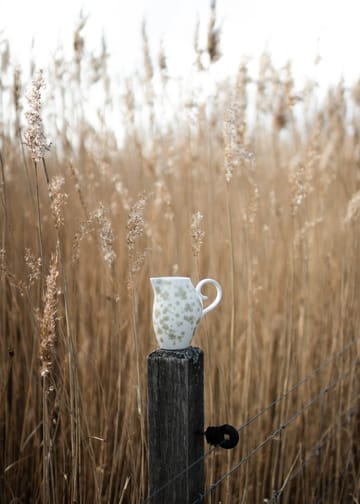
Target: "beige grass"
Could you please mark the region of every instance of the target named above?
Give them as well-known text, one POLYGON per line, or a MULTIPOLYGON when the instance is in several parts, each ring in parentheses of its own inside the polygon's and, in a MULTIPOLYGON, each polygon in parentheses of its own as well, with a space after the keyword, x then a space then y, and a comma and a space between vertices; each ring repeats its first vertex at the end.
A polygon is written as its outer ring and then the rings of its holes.
MULTIPOLYGON (((127 82, 123 122, 126 135, 124 146, 117 145, 105 117, 95 131, 77 97, 87 100, 81 77, 95 60, 84 56, 81 20, 74 62, 56 61, 57 74, 45 84, 59 102, 57 118, 45 121, 49 131, 58 129, 51 150, 24 151, 18 117, 24 93, 16 70, 16 93, 1 87, 2 99, 10 100, 15 124, 4 122, 0 134, 1 171, 0 398, 0 502, 139 503, 147 488, 146 391, 146 355, 157 347, 151 324, 152 297, 149 276, 178 274, 194 279, 211 276, 220 282, 225 292, 221 306, 202 321, 193 343, 205 349, 206 425, 229 423, 239 426, 359 335, 359 159, 360 111, 341 83, 314 109, 315 96, 302 93, 291 80, 291 70, 277 71, 265 57, 258 76, 250 76, 243 64, 233 86, 221 84, 216 97, 193 103, 191 111, 180 105, 173 110, 175 120, 164 127, 157 114, 161 111, 154 102, 156 67, 145 80, 127 82), (40 374, 51 356, 51 390, 40 374), (255 102, 254 125, 247 125, 247 112, 255 102), (53 279, 52 302, 47 301, 50 274, 53 279), (149 128, 138 122, 145 109, 149 128), (44 356, 45 341, 51 342, 50 354, 44 356), (73 66, 75 73, 59 71, 73 66), (49 185, 42 167, 47 166, 49 185)), ((359 496, 359 386, 355 366, 350 373, 215 490, 212 503, 259 503, 272 496, 274 489, 283 487, 283 502, 357 502, 359 496), (329 434, 329 439, 296 477, 291 478, 317 444, 329 434)), ((239 446, 230 453, 216 451, 206 459, 207 484, 216 480, 323 389, 350 369, 358 353, 357 344, 242 431, 239 446)), ((109 104, 109 75, 100 72, 104 85, 104 111, 109 104)), ((152 64, 144 26, 143 33, 148 69, 152 64)), ((169 86, 169 75, 160 86, 169 86)))

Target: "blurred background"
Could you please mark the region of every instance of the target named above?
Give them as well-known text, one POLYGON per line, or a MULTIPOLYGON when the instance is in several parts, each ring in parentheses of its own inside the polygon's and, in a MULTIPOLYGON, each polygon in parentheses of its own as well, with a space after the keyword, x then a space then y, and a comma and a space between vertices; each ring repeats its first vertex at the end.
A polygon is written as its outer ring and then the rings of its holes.
MULTIPOLYGON (((205 40, 209 16, 209 0, 184 0, 180 2, 173 0, 149 0, 117 1, 75 0, 58 3, 36 0, 30 3, 19 0, 8 1, 0 0, 0 34, 11 42, 13 63, 25 64, 33 56, 37 67, 46 66, 59 49, 67 58, 72 51, 72 36, 81 11, 87 20, 83 33, 86 38, 87 51, 97 51, 102 36, 106 37, 112 72, 123 78, 140 67, 142 63, 140 30, 142 22, 146 21, 151 52, 156 53, 162 43, 166 50, 171 75, 184 77, 189 73, 194 57, 193 45, 196 23, 200 22, 200 39, 205 40)), ((358 78, 356 55, 360 40, 357 24, 357 9, 353 0, 345 0, 340 3, 334 0, 304 0, 300 3, 286 0, 256 0, 249 2, 234 0, 217 0, 217 24, 222 33, 221 46, 223 55, 217 66, 218 75, 223 77, 234 69, 245 56, 254 65, 264 50, 270 52, 276 66, 283 66, 290 58, 294 63, 294 74, 297 79, 316 78, 321 85, 335 82, 342 75, 347 82, 358 78)))

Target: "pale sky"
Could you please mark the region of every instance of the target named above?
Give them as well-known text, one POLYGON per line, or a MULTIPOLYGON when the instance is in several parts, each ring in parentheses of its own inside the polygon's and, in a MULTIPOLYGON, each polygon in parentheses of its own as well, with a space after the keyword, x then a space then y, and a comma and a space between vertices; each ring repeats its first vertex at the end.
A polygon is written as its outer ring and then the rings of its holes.
MULTIPOLYGON (((195 25, 198 17, 203 31, 202 41, 205 45, 210 0, 64 0, 60 1, 44 0, 0 0, 0 37, 9 39, 12 53, 12 63, 26 64, 29 60, 31 41, 35 39, 34 52, 37 67, 46 67, 58 45, 62 45, 66 53, 71 54, 73 34, 81 8, 89 18, 83 33, 88 49, 99 48, 102 32, 106 36, 113 72, 120 74, 129 73, 142 64, 141 41, 141 25, 143 18, 147 20, 148 31, 153 56, 156 56, 159 44, 163 39, 170 69, 180 75, 187 73, 194 59, 193 42, 195 25)), ((217 5, 218 20, 222 27, 222 39, 221 46, 223 57, 217 64, 219 75, 234 74, 243 56, 248 56, 255 62, 264 49, 268 49, 277 67, 284 65, 288 59, 292 59, 295 76, 301 79, 314 76, 321 83, 338 82, 342 74, 350 84, 360 76, 359 52, 360 42, 359 17, 360 5, 357 0, 303 0, 296 2, 289 0, 218 0, 217 5), (322 58, 321 62, 315 69, 314 62, 318 50, 322 58)))

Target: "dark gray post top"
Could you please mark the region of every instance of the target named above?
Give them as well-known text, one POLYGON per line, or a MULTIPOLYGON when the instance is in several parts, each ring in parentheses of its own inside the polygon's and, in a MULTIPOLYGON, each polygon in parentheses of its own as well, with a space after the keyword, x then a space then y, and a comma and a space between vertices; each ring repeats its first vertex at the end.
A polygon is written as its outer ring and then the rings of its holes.
POLYGON ((159 348, 151 353, 148 357, 148 359, 182 359, 191 361, 195 363, 199 360, 203 352, 200 348, 190 346, 186 348, 178 350, 168 350, 159 348))

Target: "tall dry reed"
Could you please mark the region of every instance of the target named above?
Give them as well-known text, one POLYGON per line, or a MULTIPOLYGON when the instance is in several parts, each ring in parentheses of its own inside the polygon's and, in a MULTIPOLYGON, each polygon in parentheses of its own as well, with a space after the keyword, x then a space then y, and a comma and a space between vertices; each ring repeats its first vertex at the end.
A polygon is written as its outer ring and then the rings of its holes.
MULTIPOLYGON (((2 81, 0 101, 13 108, 13 122, 1 120, 0 141, 1 252, 0 257, 0 502, 106 502, 139 503, 146 494, 147 476, 146 391, 146 355, 157 347, 151 325, 152 297, 149 276, 178 274, 193 278, 214 277, 224 286, 223 303, 201 323, 193 343, 205 349, 206 425, 230 423, 239 427, 273 402, 273 404, 241 430, 239 447, 228 453, 216 449, 206 460, 207 485, 216 481, 269 436, 262 449, 214 490, 211 502, 234 503, 277 502, 356 502, 359 498, 359 386, 357 378, 357 343, 323 366, 326 360, 359 336, 359 163, 360 113, 357 87, 350 93, 341 81, 322 102, 315 95, 315 86, 300 90, 292 77, 290 65, 277 71, 266 53, 261 60, 258 75, 251 75, 245 62, 203 102, 194 88, 189 90, 173 81, 161 52, 159 76, 153 62, 144 24, 143 35, 145 71, 127 80, 118 96, 108 73, 106 42, 102 41, 99 58, 87 54, 85 41, 86 17, 81 17, 74 36, 74 60, 68 62, 60 55, 48 71, 35 75, 29 129, 19 123, 24 104, 19 78, 7 61, 8 46, 2 43, 2 81), (103 94, 98 123, 85 114, 92 89, 102 81, 103 94), (111 100, 123 132, 117 139, 106 115, 111 100), (178 85, 179 102, 172 103, 164 91, 178 85), (47 98, 40 114, 40 97, 47 98), (320 365, 302 384, 295 385, 320 365)), ((213 1, 206 41, 196 34, 197 72, 207 73, 220 57, 219 30, 213 1)))

